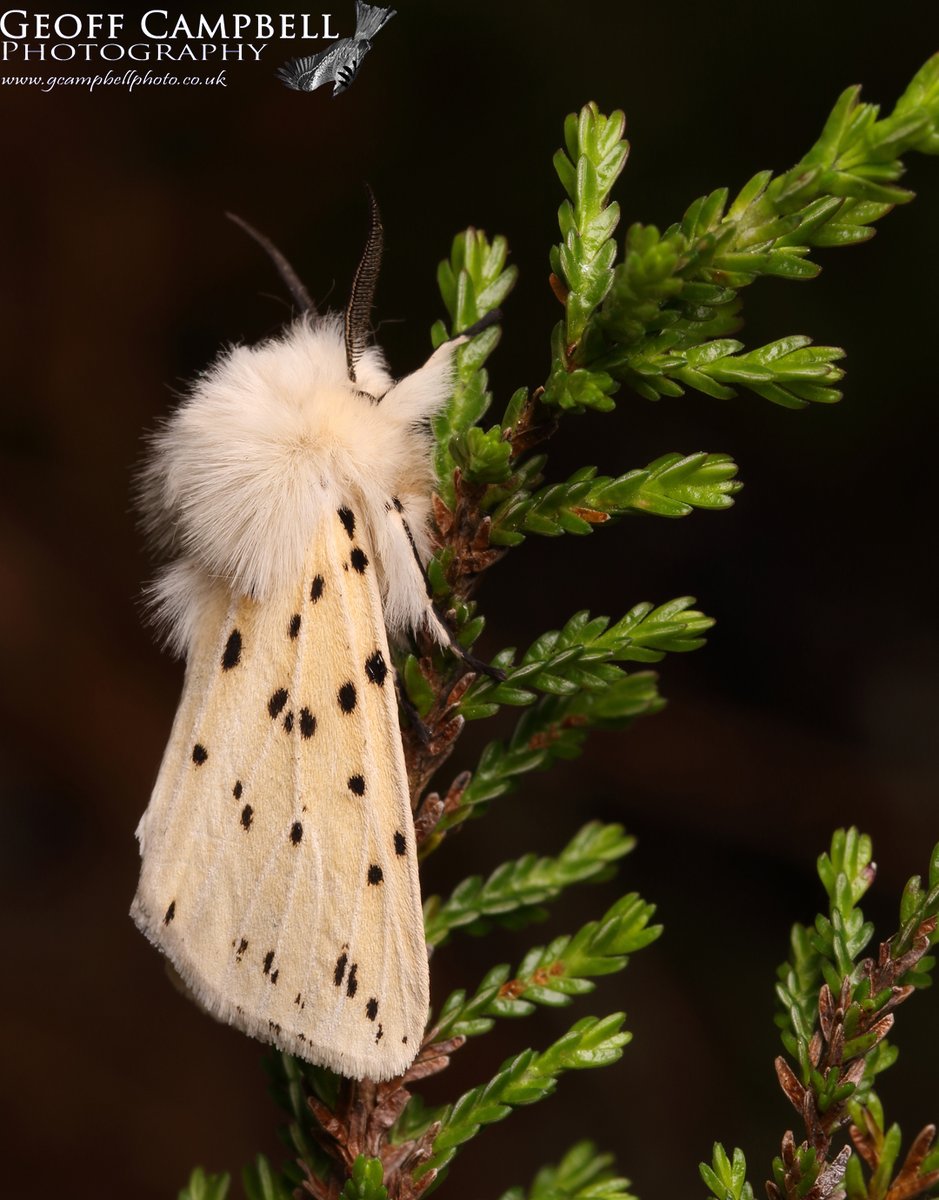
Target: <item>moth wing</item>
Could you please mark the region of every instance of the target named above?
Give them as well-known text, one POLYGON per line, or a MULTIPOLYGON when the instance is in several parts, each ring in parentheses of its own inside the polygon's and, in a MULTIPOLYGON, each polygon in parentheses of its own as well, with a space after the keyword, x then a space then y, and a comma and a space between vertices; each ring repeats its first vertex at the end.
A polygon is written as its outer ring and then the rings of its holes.
POLYGON ((267 603, 223 595, 207 607, 190 655, 182 701, 153 795, 138 831, 144 863, 132 913, 139 927, 164 951, 198 1001, 213 1015, 289 1052, 352 1077, 391 1078, 405 1070, 419 1049, 428 1008, 428 975, 413 825, 385 630, 369 535, 358 506, 351 503, 323 522, 311 546, 302 581, 267 603))

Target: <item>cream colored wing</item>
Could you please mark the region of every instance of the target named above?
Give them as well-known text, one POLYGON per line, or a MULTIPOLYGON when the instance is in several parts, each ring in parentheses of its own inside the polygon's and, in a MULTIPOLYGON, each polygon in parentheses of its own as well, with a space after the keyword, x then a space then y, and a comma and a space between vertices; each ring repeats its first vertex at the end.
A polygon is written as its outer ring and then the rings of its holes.
POLYGON ((388 1079, 404 1071, 419 1048, 428 1008, 428 977, 413 826, 390 661, 368 531, 356 503, 350 502, 322 525, 310 549, 303 578, 289 592, 264 603, 223 596, 203 620, 189 659, 183 697, 153 796, 138 830, 143 864, 132 915, 146 935, 165 952, 196 998, 211 1014, 291 1053, 355 1078, 388 1079))

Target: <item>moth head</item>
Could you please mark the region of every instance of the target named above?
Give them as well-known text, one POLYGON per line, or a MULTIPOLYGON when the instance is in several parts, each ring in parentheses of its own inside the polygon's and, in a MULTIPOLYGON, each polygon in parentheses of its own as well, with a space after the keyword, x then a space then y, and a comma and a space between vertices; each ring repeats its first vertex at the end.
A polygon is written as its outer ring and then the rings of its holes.
MULTIPOLYGON (((355 272, 348 302, 342 318, 342 343, 345 361, 341 365, 332 349, 332 337, 317 341, 317 361, 310 364, 310 394, 317 393, 326 382, 334 396, 347 406, 354 417, 380 404, 382 422, 396 426, 423 426, 445 403, 451 392, 455 349, 500 317, 498 311, 490 314, 476 325, 438 347, 422 367, 393 384, 380 350, 371 340, 370 318, 383 251, 383 226, 377 202, 371 188, 366 184, 369 207, 369 221, 365 247, 355 272)), ((288 262, 271 242, 238 217, 231 217, 267 251, 301 309, 301 324, 312 330, 334 330, 333 318, 319 316, 311 298, 288 262)))
MULTIPOLYGON (((355 403, 375 405, 392 385, 379 349, 370 344, 369 318, 374 298, 383 247, 383 230, 376 200, 370 188, 366 185, 370 204, 369 229, 365 248, 354 277, 350 297, 343 316, 343 341, 346 359, 341 365, 330 354, 328 363, 317 363, 321 369, 312 374, 314 390, 322 386, 324 372, 330 385, 337 387, 355 403)), ((228 217, 262 247, 271 259, 294 299, 300 314, 300 325, 311 330, 334 328, 334 318, 320 315, 308 291, 289 261, 273 242, 240 216, 227 212, 228 217)))

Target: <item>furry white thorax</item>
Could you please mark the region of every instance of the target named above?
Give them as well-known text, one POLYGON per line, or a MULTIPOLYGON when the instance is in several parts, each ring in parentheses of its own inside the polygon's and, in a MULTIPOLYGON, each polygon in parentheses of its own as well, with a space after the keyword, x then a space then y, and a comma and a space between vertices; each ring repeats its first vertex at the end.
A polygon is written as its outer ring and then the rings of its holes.
POLYGON ((159 577, 151 592, 175 651, 185 653, 201 610, 216 587, 263 600, 296 582, 317 523, 344 506, 354 507, 367 521, 377 562, 387 627, 393 636, 427 621, 427 599, 398 515, 389 520, 388 505, 396 497, 423 562, 429 554, 428 516, 433 477, 428 419, 443 406, 451 391, 453 342, 440 347, 421 368, 394 384, 379 348, 369 347, 356 364, 356 384, 348 378, 341 319, 331 317, 296 320, 280 337, 227 350, 201 378, 156 435, 143 479, 143 501, 150 529, 179 559, 159 577))

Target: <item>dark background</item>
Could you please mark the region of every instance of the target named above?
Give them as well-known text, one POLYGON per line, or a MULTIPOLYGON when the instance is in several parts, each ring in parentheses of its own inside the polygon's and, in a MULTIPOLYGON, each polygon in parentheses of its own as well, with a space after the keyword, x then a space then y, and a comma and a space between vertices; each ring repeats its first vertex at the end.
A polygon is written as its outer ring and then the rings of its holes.
MULTIPOLYGON (((223 342, 266 335, 287 315, 281 288, 257 248, 221 217, 230 208, 262 227, 291 255, 315 297, 341 307, 363 239, 365 177, 383 204, 388 246, 375 319, 395 373, 406 373, 426 357, 429 325, 440 313, 433 273, 456 231, 471 223, 506 234, 521 275, 490 372, 499 407, 515 387, 544 379, 556 306, 546 282, 560 189, 550 164, 565 114, 589 99, 626 109, 633 152, 617 191, 624 219, 670 223, 696 195, 764 168, 785 169, 809 147, 840 90, 855 81, 888 109, 937 42, 934 6, 903 1, 881 6, 602 2, 430 5, 402 1, 351 91, 339 98, 287 92, 271 73, 296 47, 272 45, 261 64, 229 65, 227 90, 2 91, 3 367, 0 576, 3 697, 2 808, 4 1113, 6 1193, 154 1199, 174 1195, 194 1163, 236 1169, 260 1150, 281 1156, 255 1043, 204 1018, 168 988, 158 959, 126 917, 138 870, 133 828, 147 800, 180 689, 181 667, 158 653, 141 621, 139 590, 152 568, 135 527, 129 489, 143 434, 223 342)), ((530 849, 553 853, 590 816, 622 821, 641 838, 618 883, 571 893, 546 929, 456 942, 436 958, 435 997, 600 912, 620 890, 638 889, 657 903, 668 935, 573 1009, 497 1025, 427 1091, 439 1100, 485 1079, 506 1055, 551 1041, 577 1016, 626 1008, 635 1040, 616 1069, 567 1077, 556 1097, 483 1134, 457 1161, 446 1195, 492 1198, 586 1133, 614 1151, 644 1200, 701 1195, 695 1165, 716 1138, 745 1147, 758 1189, 792 1115, 774 1080, 773 980, 793 919, 809 920, 820 900, 813 862, 837 825, 855 822, 874 835, 881 879, 866 906, 887 936, 905 876, 924 868, 936 835, 937 594, 933 570, 938 163, 913 157, 907 181, 919 199, 881 221, 873 244, 818 254, 825 273, 811 285, 766 281, 746 293, 748 346, 796 331, 848 350, 844 403, 793 414, 748 395, 727 403, 693 395, 652 405, 624 394, 615 413, 567 419, 551 459, 555 479, 586 461, 617 474, 668 451, 725 450, 738 458, 746 488, 733 510, 674 522, 637 517, 588 539, 530 540, 492 573, 480 598, 490 621, 485 649, 527 642, 582 607, 619 615, 636 601, 692 593, 719 622, 706 649, 662 664, 668 710, 625 734, 597 737, 582 761, 536 777, 449 843, 425 872, 429 891, 530 849)), ((913 1131, 936 1117, 936 996, 928 993, 899 1012, 900 1062, 881 1087, 888 1114, 913 1131)), ((474 727, 452 766, 468 765, 493 728, 474 727)), ((350 31, 352 4, 333 4, 335 29, 350 31)))

